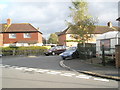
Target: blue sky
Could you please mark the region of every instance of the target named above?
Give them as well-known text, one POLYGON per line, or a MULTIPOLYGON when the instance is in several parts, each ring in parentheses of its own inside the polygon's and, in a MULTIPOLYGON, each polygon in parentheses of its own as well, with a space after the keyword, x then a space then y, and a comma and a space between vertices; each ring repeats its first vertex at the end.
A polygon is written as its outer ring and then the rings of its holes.
MULTIPOLYGON (((0 3, 0 13, 2 18, 1 19, 2 22, 0 23, 6 23, 6 19, 9 18, 13 19, 12 20, 12 23, 30 23, 37 28, 38 27, 39 27, 41 32, 42 32, 44 37, 47 38, 48 38, 49 34, 60 31, 63 31, 67 26, 65 20, 69 21, 72 20, 68 17, 70 13, 69 7, 71 4, 71 0, 43 0, 45 1, 39 0, 1 0, 0 3)), ((118 18, 118 1, 120 0, 87 0, 88 2, 89 8, 89 12, 92 16, 96 18, 97 17, 99 21, 98 21, 97 25, 102 25, 106 26, 108 21, 111 21, 113 25, 113 26, 117 26, 117 23, 116 18, 118 18)))

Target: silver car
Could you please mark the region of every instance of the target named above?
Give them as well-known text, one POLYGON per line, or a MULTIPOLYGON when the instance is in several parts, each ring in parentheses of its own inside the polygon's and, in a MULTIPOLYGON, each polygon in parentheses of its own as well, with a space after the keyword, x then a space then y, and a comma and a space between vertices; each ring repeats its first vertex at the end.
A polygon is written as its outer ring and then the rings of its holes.
POLYGON ((64 52, 59 55, 61 56, 63 60, 68 59, 70 59, 77 58, 79 55, 77 51, 77 47, 71 47, 69 48, 64 52))

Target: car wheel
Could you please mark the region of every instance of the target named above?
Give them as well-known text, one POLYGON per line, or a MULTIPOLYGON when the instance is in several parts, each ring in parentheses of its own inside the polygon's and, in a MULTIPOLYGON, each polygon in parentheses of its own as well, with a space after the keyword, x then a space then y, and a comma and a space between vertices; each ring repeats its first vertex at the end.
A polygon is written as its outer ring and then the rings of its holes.
POLYGON ((55 52, 52 52, 52 55, 55 55, 55 52))
POLYGON ((63 60, 65 60, 65 57, 62 57, 63 60))
POLYGON ((49 54, 44 54, 47 56, 49 56, 49 54))

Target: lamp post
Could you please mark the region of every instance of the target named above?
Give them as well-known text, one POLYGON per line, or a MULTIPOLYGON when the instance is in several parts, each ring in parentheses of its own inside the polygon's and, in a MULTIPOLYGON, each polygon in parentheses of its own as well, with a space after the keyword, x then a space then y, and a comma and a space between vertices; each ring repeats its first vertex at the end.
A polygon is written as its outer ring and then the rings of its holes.
POLYGON ((104 46, 104 42, 102 42, 102 62, 103 66, 107 65, 105 63, 105 54, 104 50, 105 52, 104 46))

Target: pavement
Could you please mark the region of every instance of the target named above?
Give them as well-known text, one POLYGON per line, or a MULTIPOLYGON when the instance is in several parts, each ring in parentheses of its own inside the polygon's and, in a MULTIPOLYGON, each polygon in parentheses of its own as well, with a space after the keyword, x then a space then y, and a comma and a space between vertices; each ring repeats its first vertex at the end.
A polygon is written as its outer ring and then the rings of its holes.
POLYGON ((62 66, 62 67, 67 69, 70 70, 86 74, 94 76, 99 77, 110 79, 118 81, 120 81, 120 76, 119 72, 120 70, 116 68, 116 67, 112 65, 108 65, 104 66, 101 64, 99 63, 102 62, 98 59, 94 58, 95 59, 81 60, 79 59, 65 60, 60 61, 60 66, 62 66))

